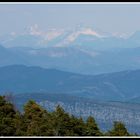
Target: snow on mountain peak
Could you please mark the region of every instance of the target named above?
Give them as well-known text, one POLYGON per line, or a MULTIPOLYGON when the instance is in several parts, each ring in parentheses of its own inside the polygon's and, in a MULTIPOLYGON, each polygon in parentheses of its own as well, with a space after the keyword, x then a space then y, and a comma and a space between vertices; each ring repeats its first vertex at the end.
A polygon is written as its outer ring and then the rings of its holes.
POLYGON ((82 31, 81 30, 81 34, 90 35, 94 35, 98 37, 101 37, 101 35, 100 35, 96 32, 90 28, 88 28, 86 29, 82 31))
POLYGON ((73 42, 80 34, 89 35, 95 36, 101 38, 99 37, 103 37, 95 31, 90 28, 83 28, 80 30, 74 31, 67 37, 66 41, 69 42, 73 42))
POLYGON ((49 41, 61 35, 62 33, 63 35, 63 31, 62 30, 58 30, 54 29, 56 30, 53 29, 47 32, 46 33, 44 37, 45 40, 49 41))
POLYGON ((38 25, 36 24, 32 26, 31 25, 29 33, 32 35, 39 36, 43 37, 42 38, 42 42, 46 43, 51 40, 57 37, 63 33, 63 30, 59 29, 61 30, 54 29, 56 28, 49 29, 46 31, 42 31, 40 30, 38 25))

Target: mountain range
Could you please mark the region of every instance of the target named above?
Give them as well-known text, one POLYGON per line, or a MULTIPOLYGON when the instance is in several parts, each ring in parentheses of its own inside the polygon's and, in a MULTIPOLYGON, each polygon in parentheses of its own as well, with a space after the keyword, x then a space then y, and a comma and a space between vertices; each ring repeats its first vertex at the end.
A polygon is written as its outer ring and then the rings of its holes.
POLYGON ((107 33, 100 32, 88 27, 89 28, 77 28, 73 30, 59 30, 53 29, 46 32, 38 31, 37 27, 28 33, 19 35, 10 35, 0 36, 0 66, 3 66, 16 64, 20 64, 32 66, 39 66, 45 68, 49 68, 62 70, 71 72, 75 73, 95 75, 96 74, 115 72, 127 70, 131 70, 140 69, 140 40, 139 42, 140 36, 140 32, 138 31, 131 35, 127 37, 117 36, 107 33))
POLYGON ((130 70, 139 69, 140 67, 140 47, 134 48, 116 48, 104 51, 91 50, 87 50, 82 48, 68 47, 52 47, 36 49, 28 47, 22 47, 6 48, 2 46, 0 46, 0 66, 3 66, 15 64, 21 64, 33 66, 39 66, 45 68, 52 68, 77 73, 94 75, 97 74, 115 72, 125 70, 130 70))
POLYGON ((110 48, 119 47, 124 47, 122 48, 129 47, 138 47, 140 44, 139 37, 140 39, 140 31, 137 31, 133 33, 129 34, 117 34, 100 31, 99 29, 94 29, 93 27, 79 26, 74 27, 76 28, 66 29, 48 29, 47 31, 43 31, 39 29, 37 25, 35 25, 23 33, 22 34, 18 34, 14 33, 3 35, 0 36, 0 41, 3 46, 8 47, 23 47, 32 46, 35 48, 57 47, 83 47, 88 48, 86 47, 91 47, 98 50, 102 50, 110 48))
POLYGON ((88 75, 84 75, 67 72, 54 69, 45 69, 40 67, 19 65, 12 65, 8 66, 2 67, 0 69, 0 91, 1 93, 8 92, 12 92, 18 94, 28 92, 38 92, 42 93, 46 92, 49 93, 73 95, 78 97, 82 97, 91 98, 95 100, 108 101, 121 101, 128 102, 138 98, 139 100, 140 96, 140 85, 139 87, 140 79, 140 70, 126 71, 119 72, 106 74, 94 75, 96 76, 88 75))
POLYGON ((85 28, 81 27, 71 30, 59 30, 53 29, 46 31, 40 31, 37 26, 31 28, 29 32, 19 35, 15 34, 0 36, 0 93, 1 95, 9 93, 13 93, 16 104, 19 109, 30 99, 34 99, 42 106, 48 109, 52 110, 57 104, 61 104, 64 108, 66 110, 75 115, 84 117, 85 118, 89 115, 94 115, 102 128, 108 129, 114 120, 121 120, 125 122, 129 128, 131 130, 138 133, 140 121, 139 119, 140 111, 139 109, 140 105, 140 85, 139 87, 140 79, 140 30, 126 37, 118 35, 118 36, 108 33, 100 32, 91 28, 85 28))

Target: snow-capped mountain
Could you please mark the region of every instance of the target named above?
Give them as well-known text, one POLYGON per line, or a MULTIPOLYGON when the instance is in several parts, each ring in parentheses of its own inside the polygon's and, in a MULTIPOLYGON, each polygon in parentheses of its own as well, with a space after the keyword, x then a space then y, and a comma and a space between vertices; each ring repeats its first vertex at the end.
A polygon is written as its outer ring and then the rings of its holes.
POLYGON ((3 46, 8 47, 25 47, 29 46, 35 48, 57 47, 74 47, 72 46, 78 47, 82 47, 86 48, 90 47, 90 49, 95 49, 102 50, 110 48, 119 47, 129 47, 133 46, 134 47, 140 45, 140 41, 139 43, 137 39, 132 39, 135 37, 130 36, 130 37, 126 34, 110 33, 104 32, 98 29, 94 29, 93 27, 87 26, 76 26, 75 28, 63 29, 55 29, 55 28, 44 30, 40 29, 37 24, 27 28, 24 33, 20 34, 15 34, 17 33, 13 32, 8 35, 0 36, 0 42, 3 46))
POLYGON ((114 35, 109 33, 105 33, 99 30, 88 27, 78 26, 73 29, 56 29, 40 30, 38 26, 34 25, 26 30, 24 33, 19 35, 14 32, 8 35, 0 36, 0 43, 5 49, 1 50, 0 54, 1 54, 0 66, 11 64, 18 64, 33 65, 50 68, 54 68, 67 71, 85 74, 98 74, 102 73, 115 72, 123 70, 134 69, 140 69, 140 41, 139 43, 140 37, 140 32, 138 31, 130 36, 126 38, 114 35))
POLYGON ((97 32, 99 31, 96 31, 89 27, 81 27, 77 26, 76 28, 72 29, 58 29, 52 28, 54 29, 49 29, 45 31, 40 30, 37 24, 35 24, 35 25, 28 28, 27 28, 25 33, 21 34, 18 35, 18 34, 12 32, 12 33, 8 35, 8 38, 4 36, 1 36, 0 38, 1 44, 8 47, 27 46, 31 46, 31 45, 35 47, 45 47, 49 46, 54 47, 62 47, 70 45, 75 43, 75 41, 79 39, 82 35, 86 37, 86 40, 92 41, 106 37, 104 34, 100 33, 97 32))

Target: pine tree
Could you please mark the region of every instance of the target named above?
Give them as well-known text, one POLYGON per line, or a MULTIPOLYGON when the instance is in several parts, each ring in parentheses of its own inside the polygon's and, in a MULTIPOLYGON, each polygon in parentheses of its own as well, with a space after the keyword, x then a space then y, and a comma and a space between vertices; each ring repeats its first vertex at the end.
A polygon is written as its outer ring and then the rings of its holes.
POLYGON ((97 124, 96 123, 94 118, 90 116, 89 116, 86 123, 86 135, 89 136, 101 136, 102 134, 99 129, 97 124))
POLYGON ((52 115, 53 120, 52 123, 53 121, 54 131, 54 135, 59 136, 68 136, 74 133, 72 132, 71 127, 70 115, 64 111, 64 109, 59 105, 58 105, 55 110, 52 114, 53 116, 52 115))
POLYGON ((16 129, 15 130, 15 136, 25 136, 26 134, 24 128, 23 115, 18 111, 17 110, 14 120, 14 124, 16 129))
POLYGON ((115 121, 113 126, 112 130, 110 130, 107 134, 107 135, 112 136, 129 136, 130 135, 128 131, 127 130, 127 129, 123 123, 118 121, 115 121))
POLYGON ((16 112, 14 109, 13 105, 11 103, 7 102, 4 96, 0 96, 0 136, 13 136, 15 135, 15 131, 16 127, 15 129, 14 118, 15 118, 16 112))
POLYGON ((26 131, 26 135, 33 136, 37 136, 50 135, 52 134, 48 133, 49 129, 50 128, 48 123, 46 122, 48 122, 47 118, 48 120, 48 115, 47 111, 46 111, 40 106, 33 101, 31 99, 24 107, 24 116, 23 114, 24 120, 24 130, 26 131))
POLYGON ((73 125, 72 129, 75 136, 85 136, 86 135, 85 132, 86 127, 84 122, 82 118, 80 117, 81 118, 76 118, 76 117, 72 115, 71 120, 73 125))

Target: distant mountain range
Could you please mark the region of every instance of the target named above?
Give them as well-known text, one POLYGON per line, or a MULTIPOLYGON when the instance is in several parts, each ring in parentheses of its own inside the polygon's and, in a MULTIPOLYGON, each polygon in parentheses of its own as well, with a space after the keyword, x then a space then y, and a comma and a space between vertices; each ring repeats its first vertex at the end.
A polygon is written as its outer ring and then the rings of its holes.
POLYGON ((132 34, 116 34, 100 31, 92 27, 88 27, 80 26, 70 29, 49 29, 46 31, 41 31, 35 24, 35 26, 28 29, 25 33, 19 34, 14 33, 3 35, 0 36, 0 41, 3 46, 10 47, 26 47, 28 46, 36 48, 56 47, 82 47, 91 47, 98 50, 102 50, 110 48, 121 47, 125 48, 126 47, 138 47, 140 44, 139 37, 140 39, 140 31, 137 31, 132 34))
POLYGON ((51 68, 72 72, 77 73, 94 75, 95 74, 107 73, 120 71, 127 70, 131 70, 140 69, 140 47, 133 48, 116 48, 105 50, 99 50, 93 49, 91 46, 90 48, 86 47, 52 47, 36 49, 37 48, 24 47, 20 47, 6 48, 2 46, 0 46, 0 66, 3 66, 15 64, 21 64, 33 66, 38 66, 46 68, 51 68))
POLYGON ((91 98, 96 100, 107 101, 132 101, 133 99, 140 98, 140 85, 139 87, 140 79, 140 70, 128 71, 116 72, 118 73, 103 74, 94 76, 88 75, 84 75, 67 72, 61 71, 54 69, 44 69, 40 67, 30 67, 22 65, 10 65, 12 66, 8 66, 2 67, 0 69, 0 91, 1 93, 8 92, 20 93, 31 92, 41 92, 39 93, 45 92, 59 94, 66 94, 73 95, 78 97, 82 97, 91 98))
POLYGON ((119 36, 115 36, 111 34, 107 33, 100 32, 88 27, 84 28, 80 27, 73 30, 59 30, 53 29, 46 32, 42 32, 37 30, 36 28, 32 30, 28 33, 20 35, 15 35, 11 34, 11 35, 0 36, 0 66, 3 66, 15 64, 22 64, 32 66, 39 66, 45 68, 52 68, 71 72, 85 74, 89 74, 91 75, 105 73, 116 72, 126 70, 131 70, 140 69, 140 32, 138 31, 131 35, 126 38, 119 36))
POLYGON ((97 40, 99 41, 102 37, 103 39, 107 37, 108 37, 108 33, 105 33, 97 31, 94 29, 90 27, 76 27, 72 29, 49 29, 46 31, 42 31, 35 25, 22 34, 9 34, 0 36, 0 41, 4 46, 11 47, 15 47, 19 46, 24 47, 28 46, 41 47, 59 47, 68 46, 74 44, 78 45, 80 42, 80 44, 83 43, 78 41, 84 40, 82 41, 87 41, 92 43, 97 40))

